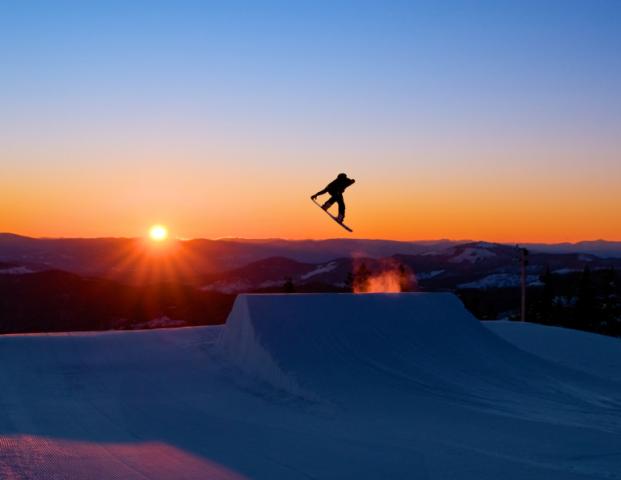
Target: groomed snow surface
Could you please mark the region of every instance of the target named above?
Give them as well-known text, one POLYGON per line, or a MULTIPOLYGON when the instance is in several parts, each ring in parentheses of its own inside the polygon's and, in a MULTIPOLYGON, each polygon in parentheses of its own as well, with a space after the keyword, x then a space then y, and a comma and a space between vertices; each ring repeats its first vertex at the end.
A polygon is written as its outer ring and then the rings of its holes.
POLYGON ((530 479, 621 478, 621 344, 618 340, 564 329, 506 322, 480 323, 450 294, 321 294, 313 295, 240 295, 225 326, 153 331, 0 336, 0 479, 530 479))

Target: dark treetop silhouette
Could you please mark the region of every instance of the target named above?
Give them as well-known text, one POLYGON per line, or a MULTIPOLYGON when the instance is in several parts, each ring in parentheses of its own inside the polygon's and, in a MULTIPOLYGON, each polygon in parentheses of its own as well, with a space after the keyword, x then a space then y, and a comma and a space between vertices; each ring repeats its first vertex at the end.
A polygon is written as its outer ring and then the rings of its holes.
POLYGON ((330 183, 322 190, 311 196, 311 200, 315 200, 318 196, 326 193, 330 193, 330 198, 320 207, 327 211, 334 203, 338 203, 338 211, 337 222, 342 223, 345 216, 345 205, 343 195, 344 190, 354 183, 356 180, 348 178, 345 173, 340 173, 335 180, 330 183))

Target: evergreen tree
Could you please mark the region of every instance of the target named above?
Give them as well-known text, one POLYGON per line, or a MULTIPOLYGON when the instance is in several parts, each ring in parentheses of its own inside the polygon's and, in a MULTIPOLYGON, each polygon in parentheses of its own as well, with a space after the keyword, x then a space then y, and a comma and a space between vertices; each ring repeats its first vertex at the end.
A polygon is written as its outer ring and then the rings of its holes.
POLYGON ((554 295, 553 276, 548 265, 546 268, 540 279, 544 286, 542 291, 539 311, 536 316, 541 324, 554 324, 554 295))
POLYGON ((601 302, 601 315, 599 328, 602 332, 613 336, 617 330, 617 319, 619 315, 619 310, 618 299, 615 293, 616 291, 616 272, 613 266, 601 272, 602 273, 601 302))
POLYGON ((410 291, 412 289, 411 280, 411 276, 408 268, 406 268, 401 262, 398 267, 399 282, 401 291, 404 292, 410 291))
POLYGON ((283 286, 283 289, 284 293, 294 293, 295 291, 295 287, 293 281, 291 277, 287 277, 283 286))
POLYGON ((616 285, 616 272, 614 267, 610 267, 602 272, 602 279, 603 283, 602 290, 602 295, 606 298, 610 297, 614 293, 616 285))
POLYGON ((575 328, 592 331, 596 330, 597 322, 595 307, 595 300, 592 282, 592 276, 591 271, 588 265, 586 265, 581 275, 578 290, 576 305, 576 321, 575 328))
POLYGON ((353 290, 354 282, 355 276, 354 278, 354 273, 350 271, 350 273, 349 271, 345 280, 345 285, 348 290, 351 291, 353 290))
POLYGON ((363 261, 357 268, 354 273, 353 290, 357 292, 366 292, 368 289, 368 284, 371 273, 363 261))

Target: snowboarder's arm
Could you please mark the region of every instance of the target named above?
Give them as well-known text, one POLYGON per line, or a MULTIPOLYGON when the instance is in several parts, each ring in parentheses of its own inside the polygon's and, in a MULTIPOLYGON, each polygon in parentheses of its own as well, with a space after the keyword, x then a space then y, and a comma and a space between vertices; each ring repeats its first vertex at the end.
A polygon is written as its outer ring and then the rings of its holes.
POLYGON ((311 196, 311 200, 312 198, 313 200, 318 196, 322 195, 328 192, 327 187, 322 190, 311 196))

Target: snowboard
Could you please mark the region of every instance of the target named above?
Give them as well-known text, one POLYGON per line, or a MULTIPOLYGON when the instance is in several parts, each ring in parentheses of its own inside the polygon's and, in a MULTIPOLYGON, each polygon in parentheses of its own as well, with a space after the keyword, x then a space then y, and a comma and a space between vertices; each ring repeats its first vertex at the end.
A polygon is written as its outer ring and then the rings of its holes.
POLYGON ((349 232, 353 232, 353 230, 349 227, 343 223, 338 221, 337 218, 328 211, 321 208, 321 204, 320 204, 315 200, 311 198, 312 202, 314 203, 331 218, 339 225, 349 232))

